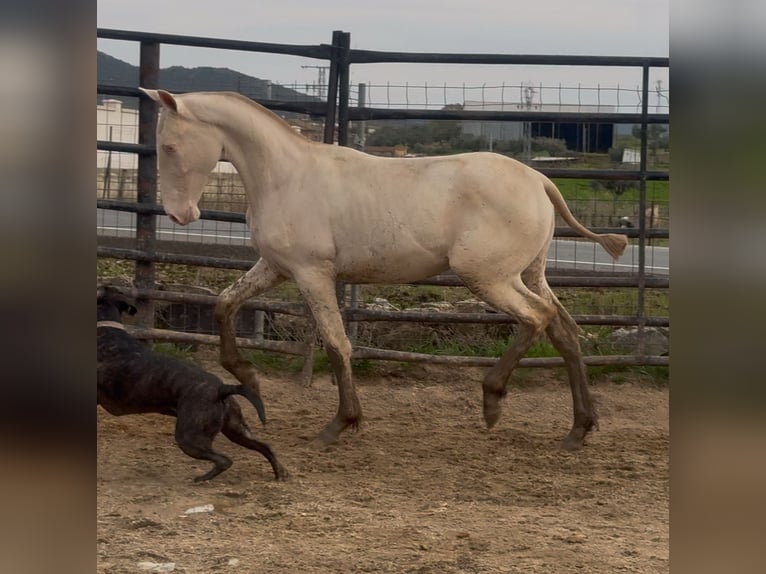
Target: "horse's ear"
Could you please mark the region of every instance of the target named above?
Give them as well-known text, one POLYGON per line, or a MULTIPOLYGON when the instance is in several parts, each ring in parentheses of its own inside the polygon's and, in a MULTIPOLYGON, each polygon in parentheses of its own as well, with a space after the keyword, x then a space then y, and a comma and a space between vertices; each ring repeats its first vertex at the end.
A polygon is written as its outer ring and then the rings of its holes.
POLYGON ((174 96, 170 93, 164 90, 144 89, 146 88, 138 87, 141 91, 153 100, 161 104, 165 107, 175 112, 178 112, 178 105, 174 96))

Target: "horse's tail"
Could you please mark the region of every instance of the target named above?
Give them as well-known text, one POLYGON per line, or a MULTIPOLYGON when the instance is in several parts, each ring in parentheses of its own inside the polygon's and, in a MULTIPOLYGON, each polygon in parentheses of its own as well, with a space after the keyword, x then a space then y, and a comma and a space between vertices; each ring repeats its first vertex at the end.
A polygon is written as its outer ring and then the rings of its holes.
POLYGON ((236 385, 222 384, 219 390, 219 398, 222 400, 232 395, 239 395, 245 397, 254 407, 262 423, 265 424, 266 420, 264 406, 260 397, 254 390, 242 384, 236 385))
POLYGON ((626 235, 620 234, 598 234, 591 231, 582 225, 574 216, 569 209, 561 193, 554 183, 543 175, 543 180, 544 188, 557 213, 564 219, 566 223, 581 235, 598 243, 615 259, 619 258, 624 252, 628 243, 628 239, 626 235))

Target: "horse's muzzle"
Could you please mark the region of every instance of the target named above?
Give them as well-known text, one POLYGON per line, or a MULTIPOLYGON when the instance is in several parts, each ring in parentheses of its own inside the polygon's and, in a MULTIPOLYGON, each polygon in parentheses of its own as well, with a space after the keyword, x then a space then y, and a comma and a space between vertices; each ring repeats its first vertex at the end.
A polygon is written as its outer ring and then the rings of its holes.
POLYGON ((200 213, 199 209, 195 205, 190 205, 185 211, 172 213, 166 209, 166 213, 170 220, 179 225, 183 226, 199 219, 200 213))

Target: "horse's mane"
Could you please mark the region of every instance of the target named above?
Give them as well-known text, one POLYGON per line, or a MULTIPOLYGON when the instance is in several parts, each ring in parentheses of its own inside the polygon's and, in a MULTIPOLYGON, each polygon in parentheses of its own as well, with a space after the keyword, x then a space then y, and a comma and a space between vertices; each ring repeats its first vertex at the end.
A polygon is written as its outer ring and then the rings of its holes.
MULTIPOLYGON (((217 98, 223 97, 228 99, 237 100, 256 109, 259 113, 268 118, 276 125, 280 126, 280 128, 287 131, 291 135, 301 139, 307 139, 303 135, 293 130, 289 123, 279 116, 260 104, 245 96, 236 92, 223 91, 219 92, 198 92, 193 95, 198 96, 213 96, 217 98)), ((205 113, 205 109, 200 109, 193 105, 191 108, 193 113, 198 116, 198 119, 212 123, 205 113)))

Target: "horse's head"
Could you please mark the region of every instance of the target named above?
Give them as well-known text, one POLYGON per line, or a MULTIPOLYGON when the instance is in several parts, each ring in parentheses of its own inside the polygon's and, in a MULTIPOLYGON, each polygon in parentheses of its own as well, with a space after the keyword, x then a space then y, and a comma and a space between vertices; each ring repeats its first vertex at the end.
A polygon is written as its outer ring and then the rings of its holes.
POLYGON ((198 204, 208 177, 223 153, 223 138, 219 129, 213 125, 199 120, 185 104, 182 97, 174 95, 166 91, 138 88, 144 93, 162 106, 158 123, 156 141, 162 203, 169 218, 180 225, 185 225, 198 219, 200 214, 198 204))

